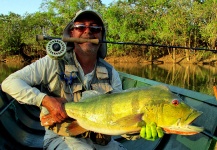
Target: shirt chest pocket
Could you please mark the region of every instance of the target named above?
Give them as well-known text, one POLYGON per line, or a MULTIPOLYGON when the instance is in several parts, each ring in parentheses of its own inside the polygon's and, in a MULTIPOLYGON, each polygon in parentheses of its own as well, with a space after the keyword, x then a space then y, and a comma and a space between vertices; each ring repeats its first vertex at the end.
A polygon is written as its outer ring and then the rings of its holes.
POLYGON ((71 86, 64 84, 63 85, 61 96, 65 98, 69 101, 75 101, 75 102, 79 101, 79 100, 81 97, 82 88, 82 84, 78 83, 74 83, 73 86, 71 86))
POLYGON ((63 85, 63 89, 66 94, 74 94, 74 93, 82 91, 82 84, 78 83, 74 83, 73 86, 70 86, 65 84, 63 85))

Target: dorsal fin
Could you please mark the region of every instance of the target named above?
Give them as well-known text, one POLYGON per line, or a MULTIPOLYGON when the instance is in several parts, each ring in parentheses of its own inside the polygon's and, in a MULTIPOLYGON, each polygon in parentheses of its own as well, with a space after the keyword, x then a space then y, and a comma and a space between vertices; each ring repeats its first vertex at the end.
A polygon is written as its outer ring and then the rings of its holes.
POLYGON ((81 102, 87 102, 93 100, 89 98, 97 96, 100 95, 101 95, 103 94, 99 92, 94 90, 87 90, 89 91, 84 91, 82 94, 82 98, 78 101, 81 102))

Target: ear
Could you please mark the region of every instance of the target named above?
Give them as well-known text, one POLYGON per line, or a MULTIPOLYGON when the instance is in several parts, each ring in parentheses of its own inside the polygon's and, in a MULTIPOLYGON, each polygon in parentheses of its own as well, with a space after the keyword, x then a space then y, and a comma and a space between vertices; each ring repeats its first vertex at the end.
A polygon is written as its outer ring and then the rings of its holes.
POLYGON ((72 31, 74 30, 71 30, 69 31, 70 37, 73 37, 74 32, 72 31))

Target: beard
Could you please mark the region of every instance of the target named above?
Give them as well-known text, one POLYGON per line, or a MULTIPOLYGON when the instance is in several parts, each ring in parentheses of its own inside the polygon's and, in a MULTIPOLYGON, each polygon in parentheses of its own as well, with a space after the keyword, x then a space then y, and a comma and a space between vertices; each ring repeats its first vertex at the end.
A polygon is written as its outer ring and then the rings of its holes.
POLYGON ((81 49, 79 51, 83 53, 85 55, 97 55, 98 50, 100 46, 98 43, 98 45, 90 43, 84 43, 80 44, 76 44, 75 46, 75 49, 78 49, 76 48, 81 49))

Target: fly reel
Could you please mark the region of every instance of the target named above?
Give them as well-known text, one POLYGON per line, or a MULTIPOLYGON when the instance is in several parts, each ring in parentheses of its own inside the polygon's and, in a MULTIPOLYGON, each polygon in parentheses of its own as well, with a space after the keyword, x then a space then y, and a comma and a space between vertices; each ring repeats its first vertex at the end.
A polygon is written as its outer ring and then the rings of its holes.
POLYGON ((46 48, 47 55, 53 59, 55 59, 55 60, 63 58, 66 52, 66 44, 61 40, 57 39, 53 39, 51 40, 47 43, 46 48))

